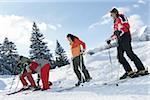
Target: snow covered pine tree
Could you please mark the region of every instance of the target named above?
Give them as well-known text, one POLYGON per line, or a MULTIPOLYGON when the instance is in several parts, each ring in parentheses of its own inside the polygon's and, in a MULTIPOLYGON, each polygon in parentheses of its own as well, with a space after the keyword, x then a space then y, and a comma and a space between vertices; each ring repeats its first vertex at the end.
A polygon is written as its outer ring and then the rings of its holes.
POLYGON ((31 39, 30 39, 32 44, 30 46, 31 50, 30 51, 30 55, 31 59, 35 59, 44 58, 50 61, 52 61, 52 53, 50 53, 50 50, 49 50, 46 42, 44 42, 44 38, 42 33, 40 33, 40 31, 35 22, 33 24, 32 30, 32 34, 31 39))
POLYGON ((1 61, 2 62, 1 65, 1 69, 3 73, 1 74, 18 74, 19 69, 17 67, 17 62, 16 57, 18 57, 19 56, 17 52, 16 45, 12 42, 9 41, 8 38, 5 38, 3 44, 2 43, 0 50, 1 48, 0 52, 1 51, 0 55, 1 61))
POLYGON ((66 53, 58 41, 57 39, 56 43, 56 47, 55 51, 56 57, 56 65, 59 67, 64 66, 70 63, 69 62, 67 55, 66 57, 66 53))

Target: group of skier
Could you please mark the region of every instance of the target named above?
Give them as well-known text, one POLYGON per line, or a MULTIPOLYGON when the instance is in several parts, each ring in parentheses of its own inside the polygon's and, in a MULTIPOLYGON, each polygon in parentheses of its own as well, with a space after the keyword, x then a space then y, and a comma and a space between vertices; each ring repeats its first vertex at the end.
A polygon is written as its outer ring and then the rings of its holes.
MULTIPOLYGON (((114 31, 112 36, 107 40, 107 44, 110 45, 112 40, 116 39, 118 40, 117 55, 118 60, 123 67, 125 71, 125 75, 124 73, 123 76, 120 77, 120 79, 124 79, 128 77, 135 78, 133 77, 137 77, 140 75, 147 75, 148 73, 148 72, 144 67, 144 66, 141 61, 133 51, 132 49, 131 42, 130 26, 126 16, 122 14, 119 14, 118 10, 115 8, 113 8, 110 12, 112 19, 113 17, 114 23, 114 31), (124 52, 126 52, 127 56, 133 61, 138 71, 134 72, 131 67, 127 61, 124 56, 124 52)), ((38 59, 34 59, 32 60, 22 56, 18 58, 18 66, 22 68, 22 72, 20 76, 20 79, 23 85, 23 87, 24 89, 29 88, 40 89, 39 81, 41 78, 43 86, 42 84, 42 90, 46 90, 49 89, 52 84, 49 80, 50 62, 45 59, 42 58, 38 59), (35 72, 38 73, 38 84, 37 86, 31 74, 35 72), (27 78, 30 83, 30 86, 25 79, 26 76, 27 78)), ((86 44, 77 37, 72 34, 68 34, 67 37, 68 40, 70 44, 72 56, 73 68, 76 75, 78 79, 78 82, 74 85, 78 86, 82 83, 87 82, 89 82, 92 78, 89 73, 85 66, 83 56, 86 50, 86 44)))

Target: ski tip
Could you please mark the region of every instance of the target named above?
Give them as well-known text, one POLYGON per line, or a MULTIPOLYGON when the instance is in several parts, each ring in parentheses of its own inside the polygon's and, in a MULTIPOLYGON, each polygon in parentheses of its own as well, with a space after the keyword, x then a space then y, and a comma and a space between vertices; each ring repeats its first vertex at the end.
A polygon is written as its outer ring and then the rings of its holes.
POLYGON ((8 96, 11 94, 6 94, 8 96))
POLYGON ((87 52, 87 54, 92 56, 92 55, 96 54, 95 53, 91 51, 92 52, 87 52))
POLYGON ((9 94, 5 94, 8 96, 15 94, 16 93, 7 93, 9 94))
POLYGON ((107 83, 103 83, 103 85, 107 85, 107 83))

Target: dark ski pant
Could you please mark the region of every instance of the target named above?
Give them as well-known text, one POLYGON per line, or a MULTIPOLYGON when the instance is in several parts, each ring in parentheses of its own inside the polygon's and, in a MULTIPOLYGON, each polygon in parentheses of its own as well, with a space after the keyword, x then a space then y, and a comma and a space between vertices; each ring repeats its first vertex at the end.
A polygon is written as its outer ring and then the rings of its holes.
POLYGON ((138 71, 143 70, 145 70, 144 66, 141 61, 133 51, 132 49, 131 42, 131 38, 130 33, 124 33, 124 34, 118 41, 119 46, 117 48, 117 57, 119 61, 123 66, 126 72, 128 72, 132 71, 132 68, 131 67, 124 56, 124 52, 126 52, 127 56, 132 60, 130 61, 133 61, 138 71))
POLYGON ((79 72, 79 67, 81 69, 85 77, 85 79, 90 79, 90 77, 89 73, 84 64, 84 60, 82 55, 78 56, 73 59, 73 67, 75 74, 76 72, 77 78, 80 80, 78 81, 82 81, 82 76, 80 70, 79 72))

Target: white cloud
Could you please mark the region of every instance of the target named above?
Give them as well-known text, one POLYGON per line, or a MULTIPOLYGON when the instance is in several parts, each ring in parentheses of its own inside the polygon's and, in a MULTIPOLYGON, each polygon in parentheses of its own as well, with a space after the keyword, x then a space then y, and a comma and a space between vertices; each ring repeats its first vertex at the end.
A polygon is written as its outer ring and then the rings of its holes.
POLYGON ((57 24, 58 29, 59 28, 62 28, 62 25, 61 24, 57 24))
MULTIPOLYGON (((0 15, 0 43, 2 43, 5 37, 8 37, 10 41, 13 41, 17 46, 19 52, 23 53, 28 54, 29 47, 30 45, 30 40, 32 29, 33 21, 30 20, 22 16, 10 15, 0 15)), ((40 31, 45 31, 49 28, 47 23, 43 22, 39 22, 41 23, 37 23, 37 25, 40 29, 40 31)), ((51 44, 53 43, 48 41, 48 45, 53 45, 51 44)))
POLYGON ((141 5, 146 4, 146 1, 142 0, 137 0, 139 1, 135 4, 133 4, 134 9, 135 8, 139 8, 140 6, 141 5))
POLYGON ((57 27, 53 25, 50 24, 48 25, 50 29, 56 31, 57 29, 57 27))
POLYGON ((142 4, 146 4, 147 3, 143 0, 139 0, 138 3, 142 4))
POLYGON ((24 18, 24 17, 12 15, 0 15, 0 38, 8 37, 10 40, 20 43, 21 42, 17 42, 21 40, 22 41, 24 41, 30 37, 30 34, 32 29, 32 25, 33 23, 27 19, 24 18))
POLYGON ((62 25, 61 24, 51 25, 53 24, 48 24, 48 26, 51 30, 56 31, 60 28, 62 28, 62 25))
POLYGON ((105 14, 104 17, 103 15, 99 21, 94 23, 89 26, 89 29, 93 29, 97 27, 98 26, 102 25, 107 24, 111 21, 110 13, 105 14))
POLYGON ((47 39, 44 39, 45 42, 47 42, 49 48, 53 47, 55 43, 53 43, 55 42, 47 39))
POLYGON ((92 24, 89 26, 89 29, 94 29, 95 27, 101 25, 99 24, 101 23, 97 22, 92 24))
POLYGON ((133 6, 134 8, 138 8, 140 6, 138 4, 134 4, 133 6))
POLYGON ((102 20, 100 24, 102 25, 107 24, 111 21, 110 13, 108 13, 104 15, 101 19, 102 20))
POLYGON ((40 31, 44 31, 48 29, 48 25, 46 23, 42 22, 40 23, 38 23, 37 26, 39 27, 40 31))
POLYGON ((114 7, 117 8, 119 11, 119 13, 126 13, 130 12, 130 8, 128 7, 114 7))
POLYGON ((139 29, 143 26, 144 26, 144 24, 140 16, 136 14, 132 15, 128 18, 130 24, 131 30, 131 32, 134 32, 139 29))

